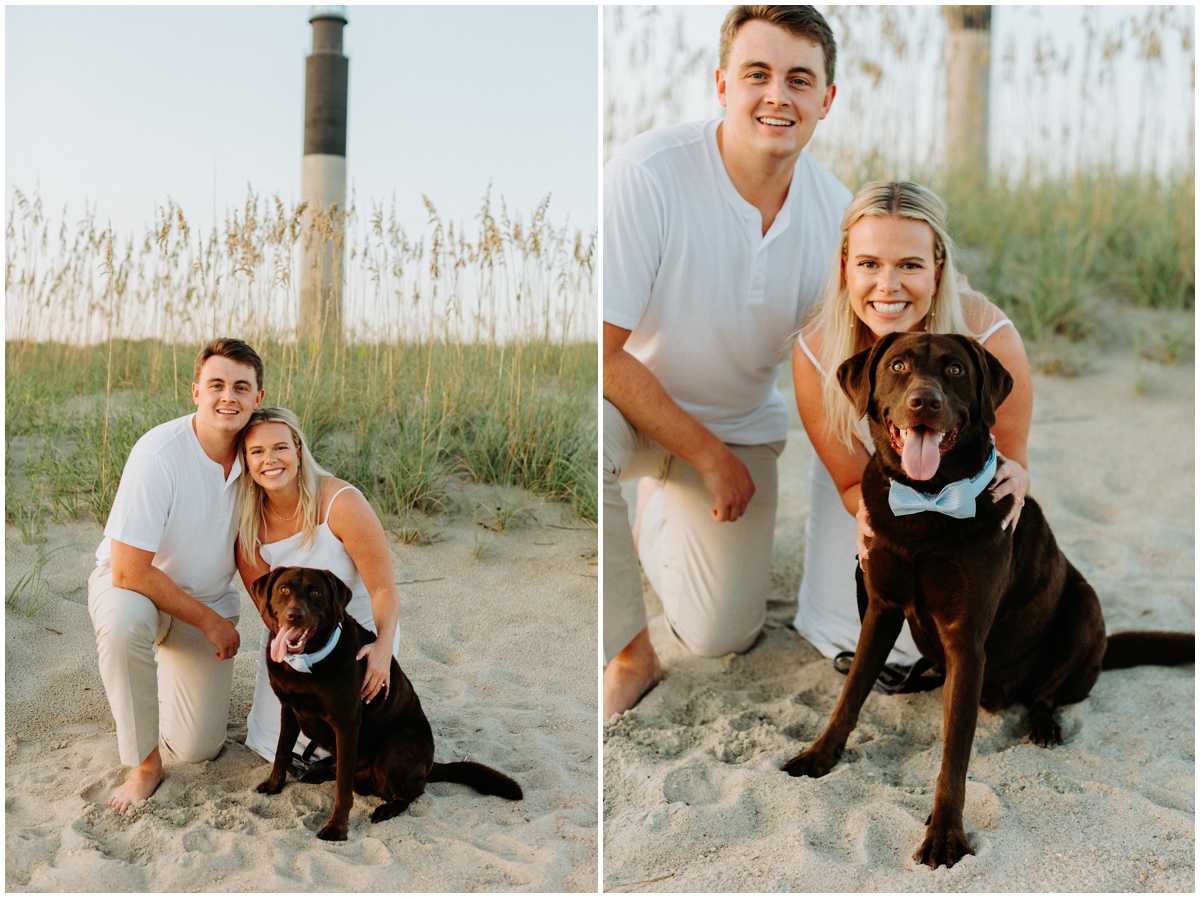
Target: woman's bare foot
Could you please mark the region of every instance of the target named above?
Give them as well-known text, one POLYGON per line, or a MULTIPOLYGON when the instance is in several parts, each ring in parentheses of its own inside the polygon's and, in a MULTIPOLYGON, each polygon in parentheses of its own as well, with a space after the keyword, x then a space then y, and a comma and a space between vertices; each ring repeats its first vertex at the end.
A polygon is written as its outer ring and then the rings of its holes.
POLYGON ((159 748, 156 746, 151 753, 142 764, 132 769, 126 782, 114 790, 108 802, 109 806, 124 814, 133 804, 146 799, 153 794, 163 777, 163 767, 159 748))
POLYGON ((635 518, 632 531, 635 549, 637 549, 643 510, 655 493, 663 488, 662 482, 652 477, 647 476, 639 479, 637 486, 636 499, 635 518))
POLYGON ((650 641, 647 628, 642 630, 605 668, 603 677, 604 689, 604 719, 623 713, 636 705, 641 698, 658 684, 663 678, 662 667, 650 641))

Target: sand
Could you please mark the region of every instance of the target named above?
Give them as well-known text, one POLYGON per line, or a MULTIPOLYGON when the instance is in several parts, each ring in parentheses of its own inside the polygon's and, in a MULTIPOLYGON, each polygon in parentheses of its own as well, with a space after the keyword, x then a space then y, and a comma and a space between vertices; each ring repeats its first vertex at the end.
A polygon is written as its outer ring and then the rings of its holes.
MULTIPOLYGON (((5 884, 8 891, 353 891, 590 891, 596 890, 598 839, 597 805, 596 530, 564 510, 512 489, 504 500, 527 507, 500 534, 472 522, 495 523, 473 503, 494 504, 493 488, 458 486, 451 497, 451 512, 428 519, 429 544, 390 545, 402 597, 400 664, 416 687, 433 728, 439 762, 470 758, 502 769, 521 783, 526 795, 520 803, 478 795, 463 785, 435 784, 400 817, 374 825, 368 819, 379 798, 355 796, 346 843, 324 843, 314 836, 332 809, 334 783, 303 785, 292 779, 278 796, 261 796, 254 788, 269 772, 269 764, 243 745, 261 623, 244 595, 228 741, 216 759, 200 765, 167 763, 165 780, 152 798, 123 815, 105 806, 109 793, 128 773, 119 762, 113 724, 98 671, 93 631, 86 607, 86 582, 102 532, 91 524, 52 526, 44 549, 69 546, 49 559, 41 578, 24 595, 57 596, 27 617, 25 598, 5 612, 5 884)), ((6 532, 6 596, 32 564, 36 553, 11 526, 6 532)))
MULTIPOLYGON (((802 571, 811 448, 796 417, 781 462, 781 493, 766 630, 747 654, 705 660, 686 654, 665 634, 658 600, 649 592, 651 637, 666 666, 666 680, 636 708, 604 725, 604 889, 618 891, 1195 891, 1195 667, 1103 672, 1089 699, 1059 711, 1066 744, 1047 750, 1025 740, 1026 709, 1017 705, 997 715, 981 712, 969 772, 964 824, 976 853, 950 869, 920 867, 911 857, 923 837, 941 757, 942 690, 911 696, 870 695, 840 763, 823 779, 789 778, 779 767, 823 731, 845 679, 790 626, 802 571)), ((1126 353, 1092 353, 1079 377, 1035 377, 1035 417, 1028 450, 1034 490, 1063 550, 1099 593, 1109 629, 1194 629, 1194 363, 1161 366, 1126 353)))

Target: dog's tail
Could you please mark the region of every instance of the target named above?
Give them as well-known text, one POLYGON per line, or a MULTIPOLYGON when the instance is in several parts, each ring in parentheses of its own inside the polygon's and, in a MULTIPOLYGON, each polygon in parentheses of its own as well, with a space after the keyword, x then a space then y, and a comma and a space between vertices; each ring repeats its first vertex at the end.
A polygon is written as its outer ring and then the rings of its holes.
POLYGON ((513 779, 485 765, 469 761, 444 764, 435 762, 427 778, 428 782, 452 782, 466 785, 483 794, 494 795, 513 800, 520 800, 523 796, 522 788, 513 779))
POLYGON ((1102 660, 1102 670, 1110 670, 1145 665, 1177 665, 1195 663, 1195 635, 1190 633, 1151 631, 1126 631, 1108 636, 1106 650, 1102 660))

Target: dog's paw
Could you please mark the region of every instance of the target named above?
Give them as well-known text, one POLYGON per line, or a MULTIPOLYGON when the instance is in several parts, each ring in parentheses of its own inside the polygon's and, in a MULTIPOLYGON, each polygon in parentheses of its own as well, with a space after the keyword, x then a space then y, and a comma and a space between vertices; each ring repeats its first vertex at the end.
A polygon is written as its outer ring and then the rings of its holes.
POLYGON ((1039 715, 1030 717, 1030 728, 1029 737, 1032 742, 1043 747, 1049 747, 1063 743, 1063 736, 1060 726, 1052 715, 1039 715))
POLYGON ((930 824, 923 843, 914 855, 914 860, 934 868, 943 865, 950 868, 965 856, 974 854, 964 830, 958 826, 951 827, 938 824, 930 824))
POLYGON ((815 745, 791 759, 783 765, 783 770, 793 777, 805 776, 816 778, 826 775, 836 763, 840 753, 829 753, 818 750, 815 745))
POLYGON ((317 835, 319 839, 327 841, 347 841, 347 828, 345 824, 340 825, 330 821, 319 831, 317 835))
POLYGON ((277 781, 271 776, 256 787, 256 791, 267 794, 277 794, 282 791, 285 779, 281 778, 277 781))

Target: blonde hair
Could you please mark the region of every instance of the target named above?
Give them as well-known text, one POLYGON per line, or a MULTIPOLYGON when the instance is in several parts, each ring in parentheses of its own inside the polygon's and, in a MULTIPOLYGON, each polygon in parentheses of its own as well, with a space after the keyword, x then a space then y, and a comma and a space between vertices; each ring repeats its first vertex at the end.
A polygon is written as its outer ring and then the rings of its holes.
POLYGON ((265 525, 266 503, 265 491, 250 477, 245 451, 245 441, 252 427, 266 423, 283 423, 289 428, 298 456, 299 513, 302 524, 301 548, 308 548, 315 544, 323 481, 333 476, 318 464, 312 456, 296 415, 288 409, 277 407, 262 407, 252 413, 239 441, 239 457, 242 463, 242 471, 239 479, 236 516, 238 523, 238 536, 242 554, 248 561, 253 562, 261 528, 265 525))
POLYGON ((978 336, 966 326, 953 258, 954 246, 945 226, 947 210, 945 204, 933 191, 912 182, 874 181, 863 186, 851 201, 843 217, 839 247, 833 262, 822 299, 814 309, 810 321, 820 332, 819 358, 824 371, 822 398, 830 435, 852 450, 857 416, 854 408, 842 391, 836 377, 837 369, 843 361, 874 344, 876 337, 851 308, 844 270, 850 229, 861 219, 867 217, 891 217, 924 222, 933 232, 935 261, 943 264, 925 323, 926 332, 960 334, 973 337, 978 336))

